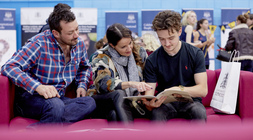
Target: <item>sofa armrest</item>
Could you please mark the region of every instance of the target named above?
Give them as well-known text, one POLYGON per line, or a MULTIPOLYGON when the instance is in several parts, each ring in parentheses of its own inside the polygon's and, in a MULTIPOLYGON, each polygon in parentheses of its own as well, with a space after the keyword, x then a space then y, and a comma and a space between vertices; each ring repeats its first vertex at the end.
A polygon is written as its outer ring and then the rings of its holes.
POLYGON ((1 109, 0 114, 0 125, 3 126, 8 126, 10 121, 13 116, 13 108, 14 96, 15 88, 14 84, 12 84, 6 76, 0 75, 0 87, 1 85, 0 94, 0 105, 1 109))
POLYGON ((239 114, 243 121, 244 120, 249 119, 253 119, 253 86, 252 87, 253 79, 253 73, 251 72, 245 71, 241 71, 240 75, 239 88, 238 103, 239 114))

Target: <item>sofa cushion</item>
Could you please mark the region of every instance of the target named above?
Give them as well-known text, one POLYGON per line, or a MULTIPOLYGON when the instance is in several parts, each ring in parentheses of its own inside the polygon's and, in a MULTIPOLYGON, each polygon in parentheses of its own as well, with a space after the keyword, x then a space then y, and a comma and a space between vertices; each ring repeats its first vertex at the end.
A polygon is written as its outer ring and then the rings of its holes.
POLYGON ((0 114, 0 125, 3 126, 8 126, 10 119, 12 119, 13 115, 13 105, 14 95, 13 95, 9 93, 14 93, 14 88, 11 82, 9 82, 8 78, 2 75, 0 75, 0 83, 1 87, 0 94, 0 105, 1 109, 0 114))
POLYGON ((239 88, 239 93, 240 93, 238 97, 238 102, 240 102, 241 103, 237 105, 237 111, 239 115, 240 115, 242 119, 253 119, 253 86, 252 87, 253 80, 253 76, 252 72, 245 71, 241 71, 240 75, 239 88))
POLYGON ((39 122, 38 121, 38 120, 27 118, 25 118, 18 116, 14 118, 10 121, 9 128, 12 130, 19 130, 26 129, 27 126, 33 123, 39 122))
POLYGON ((212 108, 213 107, 206 107, 207 121, 207 123, 223 123, 230 122, 237 123, 241 123, 241 118, 236 114, 219 114, 214 112, 212 108))
POLYGON ((205 107, 209 107, 210 105, 210 104, 213 94, 216 84, 216 82, 217 80, 215 71, 210 70, 206 70, 207 74, 207 80, 208 88, 208 92, 206 96, 207 97, 202 98, 202 102, 205 107))

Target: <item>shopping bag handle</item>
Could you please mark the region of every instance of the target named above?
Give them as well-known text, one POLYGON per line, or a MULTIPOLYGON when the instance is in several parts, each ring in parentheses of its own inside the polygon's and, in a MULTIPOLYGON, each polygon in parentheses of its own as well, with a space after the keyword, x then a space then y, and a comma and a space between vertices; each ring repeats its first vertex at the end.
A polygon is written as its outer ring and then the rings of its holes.
MULTIPOLYGON (((233 50, 233 51, 230 56, 229 62, 234 62, 234 58, 236 57, 237 54, 237 57, 239 57, 239 51, 233 50)), ((238 60, 237 58, 237 63, 238 61, 238 60)))

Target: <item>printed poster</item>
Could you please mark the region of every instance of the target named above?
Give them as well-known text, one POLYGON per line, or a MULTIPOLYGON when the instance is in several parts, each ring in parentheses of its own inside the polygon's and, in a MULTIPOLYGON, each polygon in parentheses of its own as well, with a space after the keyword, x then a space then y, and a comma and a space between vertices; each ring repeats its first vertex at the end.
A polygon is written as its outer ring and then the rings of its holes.
MULTIPOLYGON (((79 32, 80 36, 85 42, 86 46, 88 50, 88 57, 97 50, 95 48, 95 43, 97 39, 97 9, 95 8, 71 8, 76 17, 76 19, 79 25, 79 32)), ((32 8, 21 8, 21 18, 22 38, 22 47, 27 41, 27 40, 38 33, 42 26, 46 24, 46 21, 53 10, 53 7, 34 7, 32 8)))
POLYGON ((147 33, 153 34, 153 35, 157 37, 157 34, 153 31, 152 26, 152 22, 154 18, 159 12, 163 11, 165 10, 159 9, 155 10, 143 10, 141 11, 142 15, 141 18, 142 16, 142 35, 146 34, 147 33))
POLYGON ((111 12, 106 12, 106 26, 105 33, 107 29, 110 25, 111 25, 115 23, 119 23, 124 25, 131 30, 134 34, 138 35, 138 12, 136 11, 125 12, 123 11, 113 11, 111 12))
POLYGON ((16 29, 15 14, 16 10, 14 9, 0 9, 0 67, 9 59, 10 59, 12 55, 16 52, 17 43, 16 36, 16 29))

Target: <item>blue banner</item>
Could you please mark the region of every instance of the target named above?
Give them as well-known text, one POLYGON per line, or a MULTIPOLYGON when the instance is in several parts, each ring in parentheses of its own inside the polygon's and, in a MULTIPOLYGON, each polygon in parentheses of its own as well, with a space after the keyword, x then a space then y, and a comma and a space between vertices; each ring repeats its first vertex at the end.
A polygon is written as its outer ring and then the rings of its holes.
POLYGON ((133 32, 137 34, 138 34, 138 12, 106 12, 106 28, 105 30, 107 30, 107 28, 111 25, 115 23, 119 23, 124 25, 128 28, 133 32))
POLYGON ((142 10, 142 31, 152 31, 152 22, 155 16, 161 11, 163 10, 142 10))
POLYGON ((197 20, 203 19, 203 18, 208 20, 209 25, 213 25, 213 9, 182 9, 182 15, 188 11, 193 11, 195 12, 197 16, 197 20))
POLYGON ((0 30, 16 30, 15 21, 15 10, 11 9, 0 9, 0 30))
POLYGON ((229 36, 229 32, 231 31, 234 26, 236 26, 236 20, 237 16, 247 13, 250 13, 250 8, 246 8, 238 9, 239 8, 234 9, 230 8, 231 9, 221 9, 221 23, 220 27, 221 33, 221 47, 225 47, 226 44, 229 36))
MULTIPOLYGON (((231 23, 236 21, 237 16, 241 15, 245 13, 250 13, 250 8, 247 8, 243 9, 221 9, 221 24, 223 25, 227 25, 231 23)), ((225 28, 230 29, 232 29, 228 26, 225 26, 225 28)))
POLYGON ((16 51, 17 43, 16 34, 15 11, 17 10, 13 9, 0 9, 0 68, 16 51))

